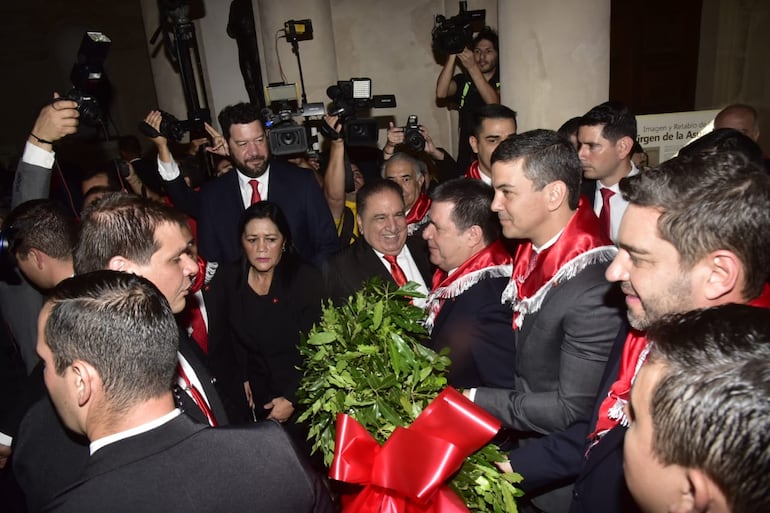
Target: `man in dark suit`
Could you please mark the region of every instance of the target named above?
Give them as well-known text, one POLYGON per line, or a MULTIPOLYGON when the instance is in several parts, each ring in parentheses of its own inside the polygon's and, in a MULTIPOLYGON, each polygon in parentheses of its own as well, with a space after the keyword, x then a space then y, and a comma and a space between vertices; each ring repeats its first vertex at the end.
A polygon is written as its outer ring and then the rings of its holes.
POLYGON ((639 170, 631 159, 633 147, 637 136, 637 125, 635 117, 628 107, 618 102, 605 102, 593 108, 580 118, 577 136, 579 157, 583 166, 584 179, 581 191, 588 199, 603 228, 613 241, 617 241, 617 234, 622 217, 628 204, 621 196, 618 184, 623 177, 636 175, 639 170))
MULTIPOLYGON (((501 143, 492 155, 492 174, 495 193, 492 210, 497 211, 505 237, 523 239, 516 253, 510 282, 503 294, 503 299, 512 304, 516 335, 515 388, 507 389, 481 388, 466 392, 480 405, 502 420, 524 446, 532 439, 567 428, 571 424, 588 418, 613 341, 622 321, 619 297, 612 298, 613 287, 604 278, 604 272, 617 251, 601 230, 597 219, 586 202, 580 199, 581 164, 572 145, 553 131, 536 130, 510 137, 501 143)), ((569 503, 572 491, 567 487, 533 499, 535 506, 546 511, 564 511, 569 503)))
POLYGON ((636 371, 643 365, 647 344, 644 329, 667 314, 734 302, 770 308, 770 291, 766 285, 770 251, 770 178, 739 156, 725 152, 714 156, 677 157, 654 169, 623 181, 621 191, 630 204, 621 224, 618 255, 607 270, 606 279, 620 283, 625 294, 631 331, 626 326, 618 333, 589 419, 575 423, 567 429, 538 439, 509 453, 510 468, 524 475, 525 492, 534 496, 577 479, 570 509, 572 513, 592 512, 623 513, 637 511, 623 478, 623 439, 629 421, 621 411, 636 371))
MULTIPOLYGON (((102 269, 117 270, 143 276, 154 283, 166 297, 174 312, 181 312, 190 289, 192 277, 198 272, 198 264, 191 256, 192 238, 189 233, 184 215, 160 203, 125 193, 116 193, 104 197, 87 209, 83 216, 80 235, 73 253, 74 267, 77 274, 102 269)), ((67 432, 60 422, 55 422, 50 402, 46 396, 34 405, 24 419, 14 442, 14 469, 33 509, 77 477, 88 456, 87 447, 67 432)), ((179 372, 175 381, 175 396, 180 407, 195 421, 215 425, 227 424, 227 417, 200 351, 187 335, 179 332, 179 372)))
MULTIPOLYGON (((404 202, 401 188, 393 182, 386 179, 363 185, 356 196, 357 222, 361 236, 350 246, 337 254, 324 264, 322 271, 324 296, 338 302, 343 302, 351 295, 360 290, 364 283, 375 276, 400 286, 409 281, 418 283, 420 291, 427 295, 432 269, 423 248, 424 241, 412 238, 407 242, 407 227, 404 202)), ((415 299, 415 304, 422 305, 423 301, 415 299)))
POLYGON ((194 423, 177 409, 169 385, 177 372, 178 328, 164 292, 145 279, 127 272, 97 271, 65 280, 53 291, 40 316, 38 351, 45 364, 45 383, 58 414, 69 429, 88 438, 91 456, 84 473, 46 507, 44 511, 153 511, 206 512, 229 511, 280 512, 330 512, 334 510, 324 485, 304 464, 279 425, 268 422, 255 426, 218 430, 194 423))
POLYGON ((431 335, 430 346, 437 351, 448 347, 452 363, 448 376, 448 384, 458 388, 485 386, 503 388, 514 388, 515 348, 511 308, 499 300, 511 276, 512 257, 499 239, 500 227, 497 217, 490 209, 494 192, 492 188, 481 181, 460 178, 440 184, 431 194, 430 220, 422 235, 427 242, 432 263, 438 267, 434 275, 432 289, 427 301, 428 315, 426 325, 431 335))
MULTIPOLYGON (((260 120, 260 111, 255 105, 241 103, 223 108, 219 116, 223 137, 209 125, 205 125, 213 139, 213 145, 209 150, 219 155, 228 156, 234 166, 234 171, 208 182, 196 193, 187 186, 169 152, 164 138, 160 136, 153 139, 159 149, 159 170, 172 200, 177 207, 198 220, 198 244, 201 255, 210 263, 228 263, 238 260, 241 255, 238 228, 238 223, 244 209, 259 200, 269 200, 279 205, 288 220, 295 245, 302 257, 318 266, 339 249, 339 243, 331 213, 312 172, 277 159, 271 159, 267 135, 260 120)), ((155 110, 144 120, 153 127, 160 127, 160 114, 155 110)))

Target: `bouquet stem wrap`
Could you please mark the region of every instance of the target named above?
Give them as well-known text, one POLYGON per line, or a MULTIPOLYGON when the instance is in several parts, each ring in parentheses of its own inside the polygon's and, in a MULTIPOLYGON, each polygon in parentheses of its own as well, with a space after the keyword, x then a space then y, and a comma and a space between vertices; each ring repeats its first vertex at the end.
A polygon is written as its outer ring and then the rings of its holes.
POLYGON ((424 410, 409 428, 398 427, 382 446, 353 418, 345 414, 337 415, 335 453, 329 475, 333 479, 365 486, 345 507, 342 513, 467 513, 468 509, 462 501, 445 483, 462 465, 465 458, 488 443, 500 429, 500 422, 451 387, 447 387, 424 410))

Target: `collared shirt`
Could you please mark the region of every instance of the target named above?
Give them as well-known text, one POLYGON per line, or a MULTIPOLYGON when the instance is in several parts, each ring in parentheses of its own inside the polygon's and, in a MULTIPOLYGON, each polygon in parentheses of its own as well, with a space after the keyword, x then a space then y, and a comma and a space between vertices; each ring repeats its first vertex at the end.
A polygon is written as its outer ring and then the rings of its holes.
MULTIPOLYGON (((158 170, 161 177, 164 181, 171 181, 177 178, 181 173, 176 161, 166 162, 162 162, 158 157, 158 170)), ((235 170, 237 174, 240 192, 244 208, 248 208, 251 204, 252 190, 251 186, 249 182, 252 178, 248 177, 239 171, 235 170)), ((267 200, 269 191, 268 185, 269 181, 270 166, 269 163, 264 174, 257 179, 261 200, 267 200)))
MULTIPOLYGON (((206 394, 201 382, 193 368, 180 352, 177 352, 178 361, 190 382, 190 385, 196 388, 206 402, 210 409, 212 407, 209 399, 206 394)), ((177 375, 177 385, 192 397, 192 395, 188 390, 187 384, 181 376, 177 375)))
POLYGON ((144 433, 163 425, 172 420, 181 414, 180 410, 176 408, 166 414, 153 420, 130 429, 109 435, 96 440, 90 443, 89 448, 91 456, 98 450, 108 445, 124 439, 144 433))
MULTIPOLYGON (((603 201, 601 191, 602 188, 608 188, 615 193, 610 199, 610 237, 613 242, 616 242, 621 221, 629 203, 623 198, 619 188, 619 183, 606 187, 597 180, 594 202, 594 212, 598 217, 602 211, 603 201)), ((640 172, 632 160, 631 164, 632 168, 627 176, 634 176, 640 172)))
MULTIPOLYGON (((249 182, 253 179, 236 170, 242 199, 245 208, 248 208, 251 204, 251 199, 253 191, 249 182)), ((263 201, 268 200, 268 196, 269 188, 268 189, 269 180, 270 166, 268 165, 264 174, 257 178, 260 197, 263 201)))
POLYGON ((55 153, 44 149, 29 142, 26 142, 22 158, 22 161, 29 164, 49 169, 52 169, 55 159, 55 153))
MULTIPOLYGON (((405 244, 401 251, 397 256, 397 262, 406 276, 408 281, 412 281, 418 283, 418 291, 426 296, 430 292, 408 248, 405 244)), ((384 258, 384 254, 372 248, 389 274, 390 272, 390 263, 384 258)), ((416 298, 412 301, 415 307, 423 308, 425 304, 425 298, 416 298)))

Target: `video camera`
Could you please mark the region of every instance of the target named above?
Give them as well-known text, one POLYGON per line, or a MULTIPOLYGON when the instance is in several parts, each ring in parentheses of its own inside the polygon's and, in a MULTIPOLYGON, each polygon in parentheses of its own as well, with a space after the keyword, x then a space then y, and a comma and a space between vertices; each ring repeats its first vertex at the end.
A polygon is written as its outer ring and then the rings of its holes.
POLYGON ((485 21, 485 9, 471 11, 467 10, 467 1, 459 1, 459 14, 448 19, 441 15, 436 15, 433 29, 432 30, 432 45, 435 50, 443 54, 456 54, 460 53, 473 42, 473 32, 472 25, 477 24, 483 26, 485 21))
POLYGON ((266 103, 270 106, 262 109, 262 116, 265 127, 268 131, 268 140, 272 154, 277 156, 304 153, 309 151, 313 137, 309 135, 307 127, 299 124, 293 118, 298 117, 322 116, 324 112, 322 103, 315 103, 303 104, 300 108, 296 84, 274 83, 265 88, 266 103))
POLYGON ((111 44, 110 38, 101 32, 86 32, 79 48, 76 61, 72 69, 70 77, 72 87, 67 94, 59 99, 76 101, 81 121, 88 124, 96 124, 103 120, 104 112, 97 97, 103 102, 107 100, 109 89, 109 83, 104 72, 103 65, 111 44))
MULTIPOLYGON (((394 95, 371 95, 371 78, 353 78, 345 81, 338 81, 337 85, 333 85, 327 88, 327 95, 332 101, 328 109, 328 115, 337 116, 343 125, 343 133, 346 143, 350 146, 376 146, 378 138, 378 128, 376 120, 369 118, 355 118, 356 113, 364 109, 377 108, 396 108, 396 100, 394 95)), ((320 128, 324 135, 331 138, 337 138, 337 133, 325 124, 320 128)))

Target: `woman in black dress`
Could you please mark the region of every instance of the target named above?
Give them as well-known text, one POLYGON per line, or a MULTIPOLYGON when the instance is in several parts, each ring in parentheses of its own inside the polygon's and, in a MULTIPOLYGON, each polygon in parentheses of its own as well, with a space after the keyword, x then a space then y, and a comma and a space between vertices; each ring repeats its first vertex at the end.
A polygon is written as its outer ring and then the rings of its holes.
POLYGON ((240 230, 243 256, 240 262, 220 266, 213 279, 209 291, 210 344, 215 346, 219 354, 230 353, 233 375, 218 379, 237 378, 242 384, 244 393, 228 401, 236 419, 273 419, 282 423, 289 421, 287 428, 293 432, 293 420, 296 416, 295 397, 301 375, 300 371, 301 359, 298 349, 301 333, 307 333, 320 316, 321 298, 321 281, 319 272, 309 264, 303 262, 294 249, 288 224, 279 207, 268 201, 261 201, 248 208, 241 217, 240 230))

